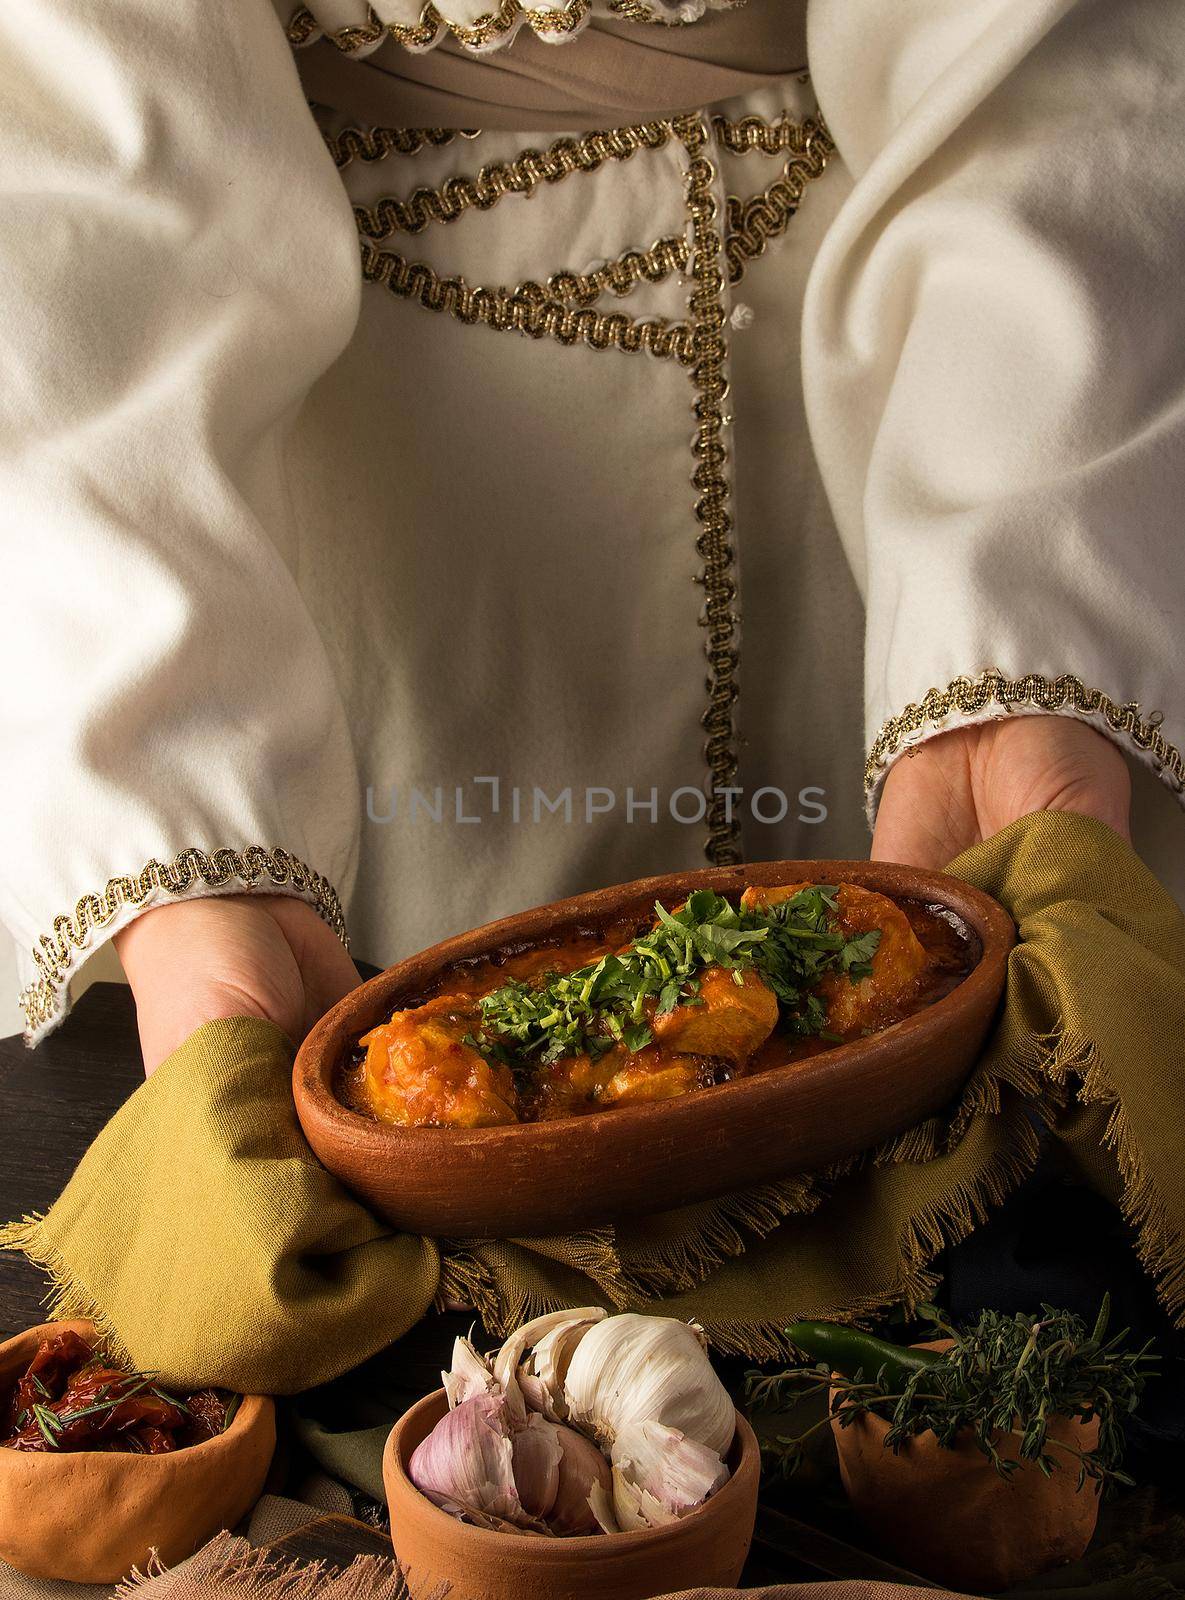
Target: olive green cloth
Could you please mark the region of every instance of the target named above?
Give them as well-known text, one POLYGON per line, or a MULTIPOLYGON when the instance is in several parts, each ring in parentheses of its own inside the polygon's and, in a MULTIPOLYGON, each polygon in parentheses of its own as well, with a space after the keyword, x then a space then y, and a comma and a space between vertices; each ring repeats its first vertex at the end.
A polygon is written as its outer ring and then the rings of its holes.
POLYGON ((951 869, 999 898, 1019 924, 1001 1019, 958 1105, 882 1148, 830 1172, 576 1236, 447 1244, 394 1233, 367 1213, 312 1157, 297 1126, 289 1088, 289 1048, 277 1028, 244 1018, 203 1026, 130 1099, 97 1138, 49 1215, 9 1226, 3 1241, 49 1268, 59 1315, 94 1315, 135 1363, 174 1381, 273 1393, 299 1392, 350 1369, 406 1332, 441 1295, 475 1304, 493 1334, 556 1304, 643 1305, 703 1321, 720 1349, 764 1360, 782 1352, 781 1328, 800 1315, 860 1316, 931 1292, 937 1252, 965 1235, 1033 1169, 1046 1125, 1081 1174, 1122 1205, 1137 1230, 1140 1251, 1173 1318, 1185 1314, 1185 1078, 1180 1069, 1185 1027, 1185 920, 1171 898, 1114 832, 1083 817, 1039 812, 962 855, 951 869))

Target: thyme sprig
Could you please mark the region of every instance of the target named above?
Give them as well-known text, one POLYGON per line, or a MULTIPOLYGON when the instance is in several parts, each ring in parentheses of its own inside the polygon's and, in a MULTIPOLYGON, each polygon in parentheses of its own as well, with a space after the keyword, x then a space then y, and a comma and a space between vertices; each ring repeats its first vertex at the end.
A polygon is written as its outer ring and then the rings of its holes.
POLYGON ((696 890, 677 912, 655 903, 656 926, 625 949, 568 973, 548 973, 540 983, 511 980, 480 1000, 481 1032, 466 1041, 506 1062, 529 1056, 545 1064, 573 1054, 598 1055, 618 1044, 637 1052, 653 1039, 651 1021, 681 1004, 699 1004, 700 975, 709 967, 731 968, 738 983, 747 969, 759 972, 780 1001, 789 1032, 814 1035, 822 1031, 826 1011, 811 991, 828 970, 846 972, 854 982, 868 975, 881 933, 876 929, 849 940, 836 926, 835 888, 817 884, 772 907, 742 911, 711 890, 696 890))
POLYGON ((1106 1487, 1133 1482, 1121 1469, 1124 1447, 1123 1420, 1134 1413, 1157 1362, 1148 1345, 1126 1349, 1127 1329, 1109 1337, 1110 1297, 1105 1296, 1093 1330, 1077 1314, 1043 1305, 1039 1317, 985 1310, 971 1328, 956 1332, 934 1307, 923 1306, 918 1313, 934 1327, 930 1337, 950 1337, 955 1341, 940 1364, 917 1371, 895 1390, 882 1372, 835 1375, 824 1364, 794 1368, 775 1375, 750 1373, 745 1396, 754 1409, 781 1409, 790 1399, 830 1391, 829 1408, 822 1418, 795 1436, 778 1438, 765 1447, 783 1471, 793 1472, 802 1459, 807 1438, 833 1421, 845 1428, 869 1413, 889 1422, 884 1445, 896 1453, 913 1437, 931 1431, 942 1446, 953 1447, 958 1436, 969 1436, 999 1474, 1007 1479, 1024 1462, 1034 1463, 1044 1475, 1076 1461, 1079 1487, 1089 1478, 1106 1487), (1099 1421, 1098 1445, 1086 1451, 1049 1435, 1050 1423, 1057 1417, 1099 1421))

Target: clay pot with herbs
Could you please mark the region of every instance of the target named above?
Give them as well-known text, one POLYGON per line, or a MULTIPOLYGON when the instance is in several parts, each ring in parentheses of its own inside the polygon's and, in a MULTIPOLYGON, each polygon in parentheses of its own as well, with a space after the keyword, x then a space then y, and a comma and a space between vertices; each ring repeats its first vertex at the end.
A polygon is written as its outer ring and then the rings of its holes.
MULTIPOLYGON (((958 1589, 997 1591, 1082 1556, 1090 1543, 1098 1516, 1099 1483, 1088 1479, 1079 1487, 1078 1460, 1069 1454, 1046 1476, 1034 1462, 1018 1461, 1018 1435, 997 1435, 995 1444, 1004 1459, 1019 1463, 1005 1478, 984 1455, 968 1429, 949 1447, 940 1445, 931 1431, 906 1441, 896 1453, 885 1445, 890 1423, 868 1413, 845 1427, 833 1425, 841 1477, 852 1507, 877 1544, 905 1567, 958 1589)), ((1060 1416, 1050 1421, 1048 1439, 1056 1459, 1062 1444, 1082 1453, 1098 1446, 1098 1424, 1060 1416)))
MULTIPOLYGON (((884 1554, 920 1575, 975 1593, 1000 1590, 1083 1556, 1094 1533, 1102 1490, 1116 1482, 1130 1482, 1119 1469, 1124 1447, 1122 1424, 1138 1403, 1153 1356, 1123 1347, 1124 1335, 1106 1339, 1107 1302, 1092 1330, 1075 1314, 1046 1307, 1034 1316, 984 1312, 973 1326, 959 1333, 930 1307, 922 1309, 942 1337, 903 1347, 833 1323, 798 1323, 786 1335, 816 1363, 756 1382, 758 1402, 786 1383, 804 1392, 826 1390, 828 1411, 815 1427, 831 1427, 842 1481, 854 1511, 884 1554)), ((807 1435, 784 1442, 793 1466, 807 1435)))

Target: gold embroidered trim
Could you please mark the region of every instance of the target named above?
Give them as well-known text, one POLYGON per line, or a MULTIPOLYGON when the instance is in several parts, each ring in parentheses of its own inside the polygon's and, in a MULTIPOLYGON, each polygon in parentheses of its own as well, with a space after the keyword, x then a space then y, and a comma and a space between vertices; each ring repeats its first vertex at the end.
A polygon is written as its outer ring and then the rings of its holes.
POLYGON ((865 788, 872 790, 889 761, 910 737, 942 722, 953 713, 976 715, 993 706, 1008 714, 1017 706, 1030 705, 1051 713, 1069 710, 1084 716, 1101 717, 1112 731, 1125 737, 1137 750, 1150 754, 1155 771, 1178 793, 1185 792, 1185 757, 1160 731, 1164 715, 1157 710, 1143 718, 1138 702, 1117 703, 1101 690, 1086 687, 1076 676, 1063 675, 1053 679, 1032 673, 1012 680, 993 667, 976 678, 957 677, 943 690, 931 688, 921 702, 908 704, 902 713, 887 720, 871 747, 865 771, 865 788))
MULTIPOLYGON (((659 318, 637 321, 620 312, 599 312, 582 302, 575 310, 560 295, 583 302, 595 278, 633 271, 635 282, 644 275, 655 281, 672 268, 655 256, 653 273, 649 269, 652 255, 633 252, 595 274, 559 273, 546 285, 529 280, 512 289, 468 285, 462 276, 441 277, 425 263, 410 263, 396 252, 380 250, 362 239, 362 274, 365 281, 382 284, 399 298, 416 301, 428 310, 447 314, 465 325, 483 324, 498 332, 516 331, 535 339, 553 338, 563 346, 583 344, 600 351, 615 348, 629 354, 644 352, 688 366, 696 359, 691 327, 659 318)), ((653 249, 659 251, 671 241, 660 241, 653 249)))
POLYGON ((706 4, 695 0, 684 0, 681 5, 678 0, 666 0, 666 4, 657 9, 647 0, 609 0, 608 11, 615 17, 668 27, 689 25, 699 20, 705 9, 728 10, 738 9, 747 4, 749 0, 708 0, 706 4))
MULTIPOLYGON (((627 250, 619 257, 583 273, 563 270, 551 276, 546 283, 546 292, 558 300, 584 305, 593 304, 604 292, 623 299, 641 282, 657 283, 686 268, 691 249, 683 236, 668 236, 657 241, 647 251, 627 250)), ((539 286, 527 282, 519 288, 533 291, 539 286)))
POLYGON ((718 207, 713 191, 715 168, 705 153, 710 142, 709 126, 701 116, 686 116, 673 125, 688 155, 686 202, 692 232, 690 318, 695 359, 692 369, 696 431, 692 446, 697 465, 691 479, 698 494, 694 512, 702 530, 695 545, 703 563, 700 579, 706 595, 701 623, 708 631, 705 651, 709 665, 708 704, 700 721, 708 736, 703 750, 709 773, 707 859, 717 866, 740 862, 739 827, 723 791, 733 786, 738 771, 734 711, 739 691, 736 598, 727 451, 723 440, 724 404, 728 392, 725 293, 722 238, 716 226, 718 207))
MULTIPOLYGON (((559 7, 534 7, 522 5, 520 0, 500 0, 496 8, 468 26, 445 19, 434 4, 424 3, 418 24, 383 23, 371 8, 365 25, 324 30, 308 7, 301 6, 294 12, 287 29, 289 43, 301 47, 325 36, 348 55, 374 48, 389 36, 415 52, 429 49, 447 33, 471 50, 487 49, 505 40, 526 22, 540 35, 566 37, 581 30, 593 12, 592 0, 569 0, 559 7)), ((683 26, 697 21, 706 7, 695 0, 654 5, 648 0, 609 0, 607 11, 616 18, 666 26, 683 26)), ((709 0, 712 9, 737 9, 748 0, 709 0)))
POLYGON ((249 889, 266 876, 276 888, 289 885, 306 896, 348 950, 349 943, 342 906, 332 885, 301 860, 280 847, 270 850, 256 844, 241 851, 223 847, 209 854, 193 846, 182 850, 170 864, 151 859, 137 876, 112 877, 101 894, 87 894, 77 902, 72 915, 55 917, 52 934, 41 935, 32 957, 43 976, 23 990, 20 1000, 30 1032, 52 1019, 59 1009, 60 996, 76 952, 85 951, 92 933, 107 926, 123 905, 141 906, 158 892, 177 897, 183 896, 199 882, 216 889, 236 881, 249 889))
POLYGON ((579 32, 592 12, 591 0, 569 0, 562 7, 523 7, 518 0, 500 0, 495 10, 480 17, 471 27, 446 20, 434 4, 425 3, 418 24, 383 23, 371 9, 365 25, 323 30, 310 9, 301 6, 291 18, 286 35, 292 45, 301 46, 325 36, 347 55, 374 48, 389 36, 411 50, 426 50, 447 33, 469 50, 488 49, 516 31, 525 21, 539 34, 565 36, 579 32))
POLYGON ((730 194, 727 201, 727 223, 725 247, 731 284, 741 282, 750 261, 762 255, 768 242, 783 235, 800 205, 808 184, 822 176, 835 149, 833 140, 821 121, 811 119, 802 124, 780 124, 777 131, 785 136, 786 142, 779 147, 792 150, 782 173, 766 190, 746 200, 730 194))
POLYGON ((379 126, 370 129, 350 127, 335 135, 328 132, 322 134, 338 169, 343 170, 356 159, 368 163, 384 159, 393 154, 413 156, 426 147, 444 147, 459 139, 471 140, 480 136, 481 130, 460 130, 432 128, 406 129, 379 126))
POLYGON ((592 131, 578 138, 562 137, 543 151, 528 149, 509 162, 496 162, 482 167, 474 177, 455 176, 438 188, 419 187, 406 200, 384 197, 372 207, 354 206, 359 231, 378 242, 398 232, 419 234, 433 222, 451 223, 469 209, 488 210, 509 194, 530 196, 540 184, 555 184, 576 172, 593 173, 607 161, 626 161, 641 149, 658 150, 672 138, 672 124, 665 120, 611 130, 592 131))
POLYGON ((794 123, 784 111, 775 119, 769 120, 753 113, 740 119, 731 119, 715 114, 712 119, 713 130, 719 143, 735 155, 756 151, 773 156, 787 151, 802 152, 805 130, 816 125, 812 120, 804 124, 794 123))
MULTIPOLYGON (((718 866, 741 861, 740 828, 729 804, 738 769, 735 717, 739 657, 728 457, 723 438, 728 387, 724 263, 731 281, 740 281, 748 261, 762 254, 768 241, 784 232, 801 201, 807 183, 822 175, 834 146, 821 121, 706 118, 691 113, 675 119, 557 140, 546 152, 527 150, 513 160, 484 166, 475 177, 450 178, 440 189, 419 188, 406 200, 383 198, 372 207, 354 207, 361 237, 363 276, 399 296, 466 323, 602 350, 643 351, 690 366, 695 393, 695 514, 701 530, 696 543, 705 598, 700 620, 708 635, 704 757, 709 772, 707 858, 718 866), (462 276, 443 278, 428 266, 375 246, 396 232, 420 233, 432 222, 451 222, 468 209, 488 210, 508 193, 531 194, 540 183, 556 183, 574 171, 595 171, 606 159, 626 160, 639 148, 659 149, 676 136, 687 154, 686 207, 692 237, 659 239, 647 252, 632 251, 588 273, 558 272, 543 283, 528 281, 512 289, 470 286, 462 276), (735 154, 755 150, 789 157, 780 176, 766 190, 746 201, 727 198, 728 229, 722 239, 713 187, 717 171, 706 153, 713 139, 735 154), (642 279, 656 283, 677 270, 690 272, 689 321, 633 320, 618 312, 598 312, 593 304, 604 292, 624 296, 642 279)), ((363 159, 380 159, 388 152, 376 146, 363 159)))

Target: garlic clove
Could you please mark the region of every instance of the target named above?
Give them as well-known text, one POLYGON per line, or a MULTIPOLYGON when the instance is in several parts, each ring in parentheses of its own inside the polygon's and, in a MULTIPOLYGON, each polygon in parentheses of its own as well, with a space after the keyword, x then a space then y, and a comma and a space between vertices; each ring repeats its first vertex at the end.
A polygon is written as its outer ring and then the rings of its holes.
POLYGON ((553 1425, 562 1452, 557 1493, 548 1520, 553 1532, 569 1535, 587 1535, 597 1532, 599 1519, 591 1503, 592 1495, 599 1490, 609 1500, 612 1482, 610 1465, 599 1449, 582 1434, 562 1425, 553 1425))
POLYGON ((620 1431, 628 1424, 651 1420, 672 1427, 723 1458, 731 1445, 735 1430, 735 1407, 706 1354, 702 1330, 674 1319, 625 1313, 602 1320, 586 1330, 572 1354, 564 1385, 564 1400, 572 1424, 592 1433, 602 1445, 610 1448, 620 1431))
POLYGON ((536 1413, 531 1413, 523 1427, 515 1429, 512 1435, 512 1463, 515 1486, 523 1509, 530 1516, 543 1520, 548 1518, 558 1495, 563 1450, 558 1435, 559 1429, 536 1413))
POLYGON ((597 1526, 605 1533, 615 1533, 624 1531, 619 1522, 614 1509, 612 1487, 599 1482, 592 1487, 588 1502, 590 1511, 595 1519, 597 1526))
POLYGON ((719 1454, 672 1427, 651 1420, 629 1423, 617 1435, 612 1452, 614 1504, 621 1526, 659 1526, 676 1519, 697 1508, 729 1479, 729 1471, 719 1454))
POLYGON ((552 1532, 545 1523, 522 1515, 516 1522, 487 1513, 475 1511, 452 1502, 440 1502, 440 1508, 459 1520, 471 1525, 491 1531, 503 1532, 525 1535, 539 1534, 550 1537, 552 1532))
POLYGON ((411 1455, 408 1471, 414 1485, 437 1505, 458 1505, 466 1511, 491 1515, 514 1521, 521 1519, 523 1510, 515 1483, 509 1411, 503 1396, 475 1395, 448 1411, 411 1455))
POLYGON ((596 1322, 605 1317, 604 1309, 597 1307, 588 1307, 575 1310, 549 1313, 529 1321, 510 1335, 494 1358, 492 1373, 510 1402, 512 1415, 520 1421, 526 1416, 527 1404, 518 1381, 518 1369, 526 1352, 551 1330, 573 1321, 596 1322))
POLYGON ((482 1356, 468 1338, 458 1337, 454 1343, 451 1369, 441 1374, 450 1409, 476 1394, 498 1394, 500 1390, 486 1358, 482 1356))
POLYGON ((544 1383, 538 1378, 532 1375, 524 1362, 519 1368, 516 1377, 523 1398, 530 1412, 540 1414, 552 1421, 561 1420, 552 1414, 550 1395, 544 1383))
POLYGON ((630 1482, 625 1476, 614 1469, 612 1476, 612 1508, 619 1529, 624 1532, 643 1530, 662 1526, 677 1521, 676 1515, 665 1508, 644 1490, 630 1482))
POLYGON ((530 1405, 540 1410, 551 1420, 559 1422, 567 1420, 567 1410, 563 1390, 567 1371, 578 1344, 592 1325, 604 1318, 574 1316, 568 1321, 558 1324, 536 1342, 519 1369, 520 1382, 530 1405))

